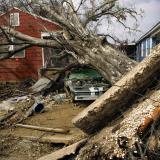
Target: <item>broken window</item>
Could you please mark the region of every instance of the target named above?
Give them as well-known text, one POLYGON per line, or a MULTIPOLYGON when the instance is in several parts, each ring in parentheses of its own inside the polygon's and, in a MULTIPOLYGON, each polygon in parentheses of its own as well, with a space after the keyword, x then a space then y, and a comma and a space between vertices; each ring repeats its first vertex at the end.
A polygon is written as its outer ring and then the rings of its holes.
MULTIPOLYGON (((75 60, 72 56, 68 54, 64 51, 63 52, 63 48, 54 48, 44 47, 43 50, 43 66, 46 68, 63 68, 68 65, 74 62, 75 62, 75 60)), ((50 36, 42 36, 44 40, 45 39, 54 39, 53 35, 48 35, 50 36)))
POLYGON ((69 64, 74 60, 72 60, 73 58, 71 56, 64 52, 63 51, 62 49, 54 48, 50 48, 46 47, 43 49, 44 55, 44 66, 50 68, 48 67, 62 68, 69 64))
MULTIPOLYGON (((23 41, 13 38, 11 38, 12 42, 16 43, 14 44, 10 44, 9 46, 8 42, 8 38, 7 40, 6 38, 1 32, 0 35, 0 40, 2 45, 0 47, 0 58, 1 58, 9 54, 9 52, 11 52, 15 50, 17 50, 24 46, 23 41)), ((24 58, 25 56, 25 50, 23 50, 18 52, 13 56, 10 58, 24 58)))
MULTIPOLYGON (((5 56, 8 52, 9 48, 9 45, 1 45, 0 48, 0 58, 5 56)), ((0 40, 1 44, 7 44, 8 40, 7 39, 5 35, 4 37, 4 35, 1 31, 0 33, 0 40)))
POLYGON ((19 26, 20 25, 19 14, 20 13, 11 13, 10 16, 10 25, 13 26, 19 26))
MULTIPOLYGON (((24 45, 21 45, 21 40, 15 39, 16 38, 11 38, 11 40, 15 43, 17 44, 15 45, 9 45, 9 51, 13 51, 18 49, 24 45)), ((11 57, 12 58, 24 58, 25 56, 25 50, 22 50, 16 53, 16 54, 11 57)))

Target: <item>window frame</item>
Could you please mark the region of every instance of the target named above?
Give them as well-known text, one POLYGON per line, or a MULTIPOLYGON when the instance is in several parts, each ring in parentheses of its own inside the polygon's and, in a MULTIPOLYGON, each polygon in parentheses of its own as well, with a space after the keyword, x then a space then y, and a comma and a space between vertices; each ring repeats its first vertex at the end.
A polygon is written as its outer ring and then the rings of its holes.
POLYGON ((20 16, 19 12, 13 12, 15 13, 10 13, 10 25, 14 27, 19 26, 20 26, 20 16), (14 19, 14 16, 16 16, 17 14, 17 23, 15 25, 12 21, 11 17, 12 15, 14 19))
MULTIPOLYGON (((17 57, 18 59, 22 59, 26 57, 25 49, 24 50, 22 50, 23 51, 23 56, 20 57, 19 56, 16 56, 17 53, 20 53, 18 52, 14 55, 12 57, 10 57, 11 59, 16 59, 17 57)), ((9 51, 14 51, 15 45, 9 45, 9 51)), ((14 41, 15 39, 14 37, 11 38, 12 41, 14 41)), ((21 51, 20 51, 21 52, 21 51)))

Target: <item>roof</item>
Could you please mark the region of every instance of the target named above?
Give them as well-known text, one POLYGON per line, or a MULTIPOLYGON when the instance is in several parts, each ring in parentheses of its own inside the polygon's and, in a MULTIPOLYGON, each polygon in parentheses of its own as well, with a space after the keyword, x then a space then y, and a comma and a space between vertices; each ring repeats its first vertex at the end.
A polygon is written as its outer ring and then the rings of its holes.
MULTIPOLYGON (((36 18, 40 18, 41 19, 49 22, 57 25, 60 25, 58 24, 57 23, 50 20, 41 16, 37 15, 33 13, 22 10, 20 8, 14 7, 8 10, 10 11, 14 9, 18 10, 25 13, 29 14, 36 18)), ((2 13, 0 16, 4 15, 5 14, 7 13, 2 13)))
POLYGON ((141 42, 140 41, 154 33, 159 27, 160 29, 160 20, 155 26, 151 28, 148 32, 141 37, 140 38, 137 42, 141 42))

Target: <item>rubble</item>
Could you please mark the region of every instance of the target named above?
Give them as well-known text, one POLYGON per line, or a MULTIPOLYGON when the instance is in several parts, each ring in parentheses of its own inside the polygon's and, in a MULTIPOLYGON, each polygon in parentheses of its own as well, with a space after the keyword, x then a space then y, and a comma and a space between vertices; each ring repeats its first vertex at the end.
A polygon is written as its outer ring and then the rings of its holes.
MULTIPOLYGON (((10 129, 14 136, 34 143, 36 142, 54 144, 65 144, 67 147, 39 159, 53 158, 64 158, 69 155, 75 155, 77 160, 86 159, 125 159, 136 158, 145 159, 153 150, 156 154, 160 147, 160 141, 157 139, 160 137, 157 133, 159 130, 160 111, 159 106, 160 108, 159 67, 159 46, 148 59, 145 60, 127 74, 103 95, 97 100, 77 116, 77 115, 80 110, 73 112, 79 108, 74 106, 71 102, 67 101, 66 94, 57 92, 44 97, 33 93, 32 96, 22 96, 9 99, 1 103, 1 109, 5 110, 8 114, 0 119, 1 123, 0 124, 3 129, 5 134, 10 129), (79 140, 83 139, 86 135, 72 126, 68 126, 68 125, 74 115, 78 117, 74 118, 74 124, 85 132, 89 134, 87 143, 81 148, 79 148, 79 140), (66 105, 69 105, 69 112, 66 112, 66 105), (49 108, 46 112, 42 112, 45 108, 49 108), (25 131, 16 133, 17 130, 23 130, 25 131), (153 83, 153 75, 155 79, 153 83), (58 111, 61 107, 61 112, 58 111), (39 114, 34 114, 38 112, 39 114)), ((47 89, 51 85, 51 80, 41 78, 33 87, 35 93, 40 92, 47 89)))
POLYGON ((31 88, 32 92, 34 93, 41 92, 51 87, 51 86, 53 82, 49 79, 45 77, 43 77, 39 79, 31 88))
POLYGON ((29 101, 30 100, 30 96, 20 96, 18 97, 19 96, 11 98, 10 98, 1 102, 0 105, 0 110, 2 110, 7 111, 7 112, 15 109, 15 104, 21 101, 21 102, 25 101, 29 101))
MULTIPOLYGON (((40 95, 15 97, 5 100, 9 102, 13 105, 12 109, 6 110, 6 113, 15 112, 15 114, 11 114, 7 120, 5 119, 0 125, 1 126, 0 137, 10 137, 10 134, 16 140, 15 147, 13 153, 17 152, 22 156, 20 159, 27 157, 30 159, 37 159, 45 154, 51 153, 57 149, 61 148, 65 145, 69 145, 83 139, 84 135, 81 131, 77 129, 71 124, 71 118, 84 108, 79 107, 75 108, 74 105, 69 102, 65 94, 61 93, 63 94, 50 93, 48 96, 44 97, 40 95), (29 110, 33 112, 35 104, 39 104, 41 103, 44 107, 44 112, 41 112, 38 114, 33 113, 32 116, 28 116, 32 114, 26 114, 29 110), (33 149, 29 149, 23 153, 21 152, 25 148, 21 147, 19 152, 16 147, 20 148, 18 147, 20 143, 30 147, 32 145, 33 149), (35 148, 44 150, 41 154, 37 150, 34 155, 33 152, 35 148), (47 147, 45 151, 45 145, 47 147), (25 152, 28 155, 24 155, 25 152), (28 128, 22 128, 27 127, 28 128)), ((3 150, 3 154, 7 153, 10 148, 3 150)), ((15 157, 10 152, 9 157, 11 156, 15 157)), ((1 151, 0 153, 0 159, 2 158, 1 151)), ((5 113, 2 115, 0 114, 1 119, 5 113)))
POLYGON ((0 83, 0 100, 4 100, 14 97, 24 96, 29 94, 28 88, 23 88, 22 91, 18 84, 12 83, 8 83, 4 84, 0 83))
POLYGON ((35 101, 32 96, 24 96, 20 97, 17 97, 11 98, 2 102, 0 105, 0 110, 3 111, 3 115, 1 115, 1 117, 5 116, 8 118, 0 124, 0 127, 4 128, 7 127, 11 126, 16 123, 23 121, 25 118, 26 120, 26 116, 25 116, 27 112, 33 105, 35 101), (10 114, 13 113, 15 114, 10 114))

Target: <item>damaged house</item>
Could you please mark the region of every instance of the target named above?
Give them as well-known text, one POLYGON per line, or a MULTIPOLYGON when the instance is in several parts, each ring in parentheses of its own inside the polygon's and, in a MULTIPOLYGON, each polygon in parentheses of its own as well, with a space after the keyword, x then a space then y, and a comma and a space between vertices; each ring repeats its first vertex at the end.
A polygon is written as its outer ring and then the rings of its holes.
POLYGON ((136 46, 136 59, 137 61, 141 61, 150 54, 152 48, 159 44, 160 42, 160 22, 159 22, 145 34, 137 41, 136 46))
MULTIPOLYGON (((57 51, 58 50, 48 49, 43 49, 40 47, 35 46, 28 48, 19 52, 15 55, 8 59, 6 59, 0 62, 0 81, 3 82, 3 81, 16 82, 29 78, 38 79, 39 75, 39 70, 42 68, 46 67, 47 64, 51 66, 51 63, 53 67, 55 65, 48 61, 52 58, 48 58, 48 56, 52 54, 55 50, 55 55, 57 51)), ((16 30, 21 32, 27 35, 37 38, 45 38, 49 36, 48 31, 52 35, 53 33, 61 30, 59 26, 51 21, 47 19, 22 10, 18 8, 12 8, 9 12, 5 13, 0 16, 0 21, 1 25, 10 26, 11 26, 16 30)), ((7 53, 8 50, 11 51, 18 48, 18 45, 6 45, 2 46, 1 44, 0 51, 0 56, 2 56, 7 53)), ((20 40, 11 38, 13 42, 21 43, 21 41, 20 40)), ((1 42, 5 42, 7 40, 5 36, 3 38, 1 35, 1 42)))
POLYGON ((119 46, 119 49, 126 54, 127 54, 127 56, 134 60, 138 61, 139 62, 141 61, 148 56, 151 52, 152 48, 153 48, 160 43, 160 22, 158 22, 155 26, 150 29, 147 33, 143 35, 135 42, 126 44, 121 44, 123 45, 119 46))

